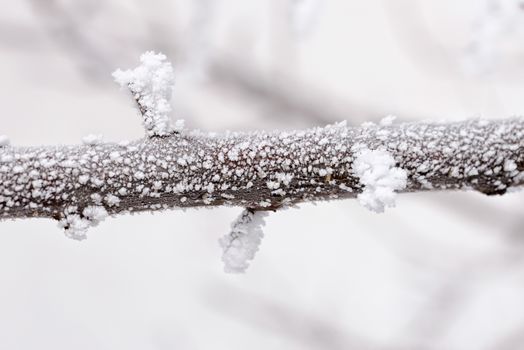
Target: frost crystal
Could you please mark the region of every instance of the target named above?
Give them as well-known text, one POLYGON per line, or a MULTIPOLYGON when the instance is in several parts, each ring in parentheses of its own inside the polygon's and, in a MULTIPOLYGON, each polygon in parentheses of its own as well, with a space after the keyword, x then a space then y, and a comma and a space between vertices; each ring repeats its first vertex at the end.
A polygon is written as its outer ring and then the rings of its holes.
POLYGON ((504 171, 509 172, 511 172, 517 169, 517 165, 514 160, 506 160, 504 163, 504 171))
POLYGON ((89 221, 81 217, 77 214, 72 214, 74 215, 69 215, 64 219, 59 222, 59 226, 65 230, 65 235, 69 238, 76 240, 85 240, 87 237, 86 233, 90 225, 89 221))
POLYGON ((58 225, 65 230, 65 235, 71 239, 80 240, 85 240, 87 237, 87 230, 91 227, 96 226, 108 216, 108 214, 105 208, 101 206, 88 206, 82 211, 82 215, 78 215, 75 208, 69 208, 66 211, 66 215, 64 219, 60 220, 58 225))
POLYGON ((96 145, 102 143, 103 138, 102 135, 100 135, 90 134, 82 138, 82 140, 83 144, 88 145, 96 145))
POLYGON ((381 127, 382 126, 388 126, 392 125, 397 118, 395 115, 387 115, 387 116, 381 119, 379 123, 381 127))
POLYGON ((222 259, 224 263, 224 271, 228 273, 243 273, 249 265, 248 261, 253 259, 260 245, 263 234, 262 228, 265 224, 264 219, 268 214, 264 211, 252 211, 246 208, 242 213, 231 225, 231 232, 220 239, 219 243, 223 250, 222 259))
POLYGON ((105 219, 108 215, 108 214, 105 208, 101 206, 88 206, 82 212, 84 217, 90 222, 91 226, 95 226, 96 225, 105 219))
POLYGON ((108 205, 112 207, 112 206, 116 206, 119 205, 120 201, 120 199, 116 196, 111 194, 107 194, 109 195, 106 195, 105 200, 108 205))
POLYGON ((182 119, 180 119, 175 121, 174 130, 174 131, 179 132, 183 131, 185 123, 186 122, 182 119))
POLYGON ((170 125, 169 114, 171 111, 170 101, 172 94, 174 83, 174 76, 172 64, 166 61, 166 56, 160 53, 159 54, 149 51, 140 56, 141 65, 132 70, 123 71, 119 69, 112 74, 116 82, 122 86, 128 87, 133 94, 139 106, 141 112, 144 118, 144 125, 147 131, 148 136, 164 136, 168 135, 174 131, 179 131, 183 126, 183 122, 177 122, 175 128, 170 125))
POLYGON ((395 204, 395 190, 400 190, 406 188, 407 174, 405 170, 395 167, 395 161, 389 152, 382 150, 371 150, 364 148, 358 152, 357 156, 353 164, 353 171, 355 175, 359 177, 361 184, 365 186, 362 193, 358 195, 359 202, 364 206, 370 210, 379 213, 383 212, 386 206, 392 208, 395 204))

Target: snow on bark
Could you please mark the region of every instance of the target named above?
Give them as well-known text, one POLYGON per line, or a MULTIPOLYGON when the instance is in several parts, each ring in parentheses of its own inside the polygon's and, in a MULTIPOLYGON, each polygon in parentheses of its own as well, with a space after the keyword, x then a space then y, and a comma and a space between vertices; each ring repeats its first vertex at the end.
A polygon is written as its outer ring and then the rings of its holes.
POLYGON ((174 74, 172 64, 166 61, 166 56, 149 51, 140 56, 141 65, 132 70, 123 71, 119 69, 112 74, 116 82, 122 86, 129 88, 138 105, 143 118, 143 122, 148 136, 166 136, 175 131, 180 131, 183 127, 183 122, 177 122, 174 127, 171 125, 169 115, 172 109, 170 103, 174 85, 174 74))
MULTIPOLYGON (((363 191, 357 197, 360 203, 369 210, 379 213, 384 212, 385 207, 394 207, 395 203, 396 191, 405 189, 407 180, 407 173, 405 170, 395 167, 395 161, 389 152, 382 150, 371 150, 365 147, 357 152, 356 158, 353 164, 353 170, 360 182, 364 187, 363 191)), ((358 144, 352 148, 358 149, 358 144)))
POLYGON ((254 211, 250 209, 245 209, 241 214, 231 225, 231 232, 220 239, 219 243, 223 251, 222 260, 224 263, 224 271, 227 273, 244 273, 249 265, 249 261, 253 259, 259 248, 263 235, 262 227, 265 223, 264 218, 269 214, 265 211, 254 211))

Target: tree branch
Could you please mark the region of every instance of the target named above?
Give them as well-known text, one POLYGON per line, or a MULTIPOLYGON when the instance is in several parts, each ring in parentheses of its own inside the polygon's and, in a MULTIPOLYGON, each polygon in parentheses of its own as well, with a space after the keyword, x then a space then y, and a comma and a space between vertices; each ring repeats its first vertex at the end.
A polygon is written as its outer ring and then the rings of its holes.
POLYGON ((407 172, 406 186, 400 192, 471 189, 487 194, 504 194, 508 187, 524 185, 524 118, 513 118, 499 121, 472 121, 444 124, 416 123, 350 128, 341 124, 301 131, 279 132, 228 133, 221 135, 208 135, 195 132, 184 135, 175 134, 164 138, 147 138, 127 144, 110 143, 91 145, 34 147, 0 146, 0 218, 52 217, 59 220, 74 212, 81 216, 84 209, 91 206, 103 206, 109 215, 148 210, 227 205, 247 207, 257 210, 273 210, 282 206, 307 201, 353 198, 363 191, 363 184, 353 170, 353 163, 360 149, 383 149, 393 157, 397 167, 407 172))
POLYGON ((187 134, 183 128, 183 121, 178 121, 172 127, 169 116, 174 79, 172 66, 161 53, 147 52, 140 57, 141 64, 133 70, 117 70, 113 75, 118 83, 130 90, 142 116, 147 138, 130 143, 101 143, 98 136, 87 137, 82 146, 11 147, 6 137, 0 136, 0 218, 50 217, 56 219, 69 237, 80 240, 85 239, 88 227, 96 225, 108 215, 149 210, 225 205, 242 206, 246 209, 232 226, 232 231, 220 240, 226 272, 244 272, 257 251, 261 241, 265 212, 302 202, 358 197, 361 204, 373 211, 382 212, 386 206, 394 206, 395 192, 460 189, 472 189, 488 194, 504 194, 508 188, 524 184, 524 118, 517 118, 495 121, 476 120, 449 124, 423 123, 393 124, 394 117, 384 118, 379 125, 367 123, 359 127, 347 127, 345 122, 324 127, 300 131, 206 134, 196 131, 187 134))

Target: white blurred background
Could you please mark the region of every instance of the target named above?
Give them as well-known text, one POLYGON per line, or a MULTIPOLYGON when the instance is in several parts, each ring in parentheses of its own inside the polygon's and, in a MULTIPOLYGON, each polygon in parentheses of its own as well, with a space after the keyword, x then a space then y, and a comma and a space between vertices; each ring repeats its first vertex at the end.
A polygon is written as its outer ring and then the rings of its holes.
MULTIPOLYGON (((524 191, 493 198, 474 193, 435 193, 400 195, 395 208, 380 216, 367 211, 354 201, 319 203, 269 215, 261 249, 245 275, 223 274, 217 239, 227 232, 240 208, 176 211, 111 218, 92 230, 86 242, 69 241, 50 219, 0 222, 0 349, 524 349, 524 191)), ((173 103, 176 117, 185 119, 188 127, 212 131, 309 127, 344 120, 356 125, 395 113, 400 121, 506 117, 524 112, 524 5, 518 0, 148 0, 0 0, 0 134, 7 134, 15 145, 78 143, 88 133, 102 133, 109 142, 143 137, 140 119, 127 97, 113 82, 110 74, 114 69, 135 67, 142 52, 153 49, 167 54, 176 67, 177 81, 173 103)))

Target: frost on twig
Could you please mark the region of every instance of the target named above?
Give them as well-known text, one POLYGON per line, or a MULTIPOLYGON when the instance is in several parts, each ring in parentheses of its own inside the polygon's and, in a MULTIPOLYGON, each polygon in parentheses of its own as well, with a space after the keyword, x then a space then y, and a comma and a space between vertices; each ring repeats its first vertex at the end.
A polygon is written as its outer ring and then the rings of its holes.
POLYGON ((87 230, 91 227, 96 226, 108 216, 106 209, 102 206, 88 206, 83 210, 81 214, 78 214, 76 207, 71 207, 66 209, 65 217, 59 221, 59 227, 63 228, 67 237, 77 240, 83 240, 87 238, 87 230))
POLYGON ((264 217, 268 215, 266 211, 255 211, 251 209, 245 209, 242 213, 231 225, 231 232, 220 239, 219 243, 223 250, 222 259, 224 263, 224 271, 228 273, 243 273, 247 269, 249 265, 248 261, 253 259, 259 248, 263 235, 262 226, 265 225, 264 217))
POLYGON ((407 173, 405 170, 395 167, 395 161, 391 154, 384 150, 371 150, 366 147, 358 151, 359 145, 355 145, 353 150, 358 150, 356 158, 353 164, 353 170, 360 182, 364 187, 363 191, 357 197, 360 203, 369 210, 379 213, 384 212, 385 207, 393 207, 395 204, 396 190, 401 190, 406 187, 407 179, 407 173))
POLYGON ((112 74, 116 82, 122 86, 129 88, 138 105, 139 110, 143 117, 143 123, 148 136, 152 137, 157 136, 167 136, 175 132, 180 132, 183 128, 183 120, 177 121, 174 126, 171 125, 169 115, 172 109, 170 103, 174 85, 174 77, 173 68, 170 62, 166 61, 166 56, 149 51, 141 55, 140 60, 141 64, 134 69, 123 71, 119 69, 112 74))
POLYGON ((93 146, 99 144, 101 144, 103 141, 103 136, 99 134, 90 134, 82 138, 82 142, 84 145, 88 145, 93 146))

